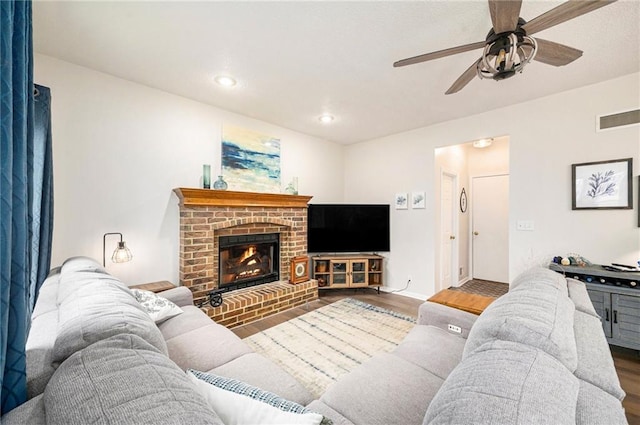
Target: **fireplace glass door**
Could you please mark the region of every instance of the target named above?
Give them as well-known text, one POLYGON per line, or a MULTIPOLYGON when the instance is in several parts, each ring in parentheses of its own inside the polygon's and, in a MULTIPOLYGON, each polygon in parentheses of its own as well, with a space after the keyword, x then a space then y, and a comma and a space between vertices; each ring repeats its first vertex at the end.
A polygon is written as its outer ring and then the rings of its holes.
POLYGON ((279 234, 257 234, 248 235, 221 237, 219 242, 220 288, 232 286, 236 288, 247 287, 279 280, 279 234))

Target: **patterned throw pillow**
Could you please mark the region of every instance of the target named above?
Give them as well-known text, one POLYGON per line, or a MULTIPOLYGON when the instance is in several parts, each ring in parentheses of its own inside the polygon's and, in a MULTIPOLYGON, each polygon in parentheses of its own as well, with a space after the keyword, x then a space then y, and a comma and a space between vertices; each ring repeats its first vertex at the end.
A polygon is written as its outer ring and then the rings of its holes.
POLYGON ((234 379, 188 369, 187 375, 210 405, 221 418, 226 425, 234 424, 267 423, 310 425, 331 425, 332 421, 317 413, 313 412, 299 404, 282 398, 277 395, 234 379))
POLYGON ((169 300, 150 291, 135 289, 131 289, 132 292, 137 302, 141 304, 144 309, 151 318, 157 324, 182 313, 182 309, 169 300))

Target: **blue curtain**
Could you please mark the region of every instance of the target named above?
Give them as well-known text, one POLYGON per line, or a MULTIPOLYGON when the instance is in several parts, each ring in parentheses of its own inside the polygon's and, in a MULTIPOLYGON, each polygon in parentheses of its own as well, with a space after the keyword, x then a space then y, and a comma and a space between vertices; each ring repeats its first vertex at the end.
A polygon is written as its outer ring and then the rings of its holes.
POLYGON ((33 184, 41 184, 34 180, 34 168, 38 163, 34 146, 34 101, 31 8, 31 1, 2 0, 0 4, 0 229, 0 367, 1 397, 0 414, 4 414, 26 400, 26 365, 25 344, 29 326, 31 300, 36 296, 30 296, 33 240, 34 204, 42 201, 34 200, 33 184))

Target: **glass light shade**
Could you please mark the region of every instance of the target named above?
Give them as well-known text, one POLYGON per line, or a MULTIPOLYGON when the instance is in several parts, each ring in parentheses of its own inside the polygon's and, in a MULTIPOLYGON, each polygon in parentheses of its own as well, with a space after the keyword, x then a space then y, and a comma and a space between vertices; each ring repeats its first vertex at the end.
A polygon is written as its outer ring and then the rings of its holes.
POLYGON ((123 240, 122 242, 118 242, 118 246, 112 255, 111 260, 116 263, 121 263, 131 261, 132 257, 132 254, 128 247, 126 247, 126 244, 123 240))

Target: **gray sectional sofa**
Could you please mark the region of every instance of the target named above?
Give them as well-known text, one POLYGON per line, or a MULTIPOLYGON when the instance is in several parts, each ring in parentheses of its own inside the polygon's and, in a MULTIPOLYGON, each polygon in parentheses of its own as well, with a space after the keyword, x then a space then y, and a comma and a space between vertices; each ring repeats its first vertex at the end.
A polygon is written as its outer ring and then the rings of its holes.
POLYGON ((498 299, 480 317, 426 301, 419 309, 418 324, 392 353, 380 353, 335 383, 317 401, 286 371, 255 352, 229 330, 214 323, 194 305, 188 288, 177 288, 160 294, 180 306, 184 312, 156 325, 135 300, 129 289, 90 259, 74 257, 52 272, 41 291, 33 316, 27 349, 29 401, 3 417, 2 424, 83 424, 88 423, 219 424, 223 421, 192 386, 183 371, 190 368, 240 380, 308 407, 339 424, 626 424, 621 401, 624 397, 600 323, 583 284, 542 268, 530 271, 516 279, 508 294, 498 299), (459 334, 448 331, 450 323, 462 329, 459 334))

